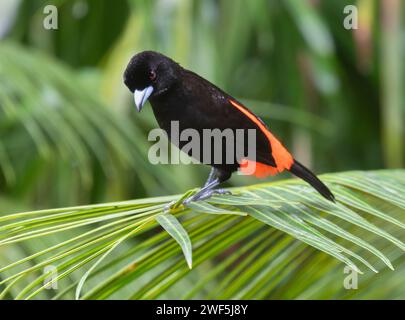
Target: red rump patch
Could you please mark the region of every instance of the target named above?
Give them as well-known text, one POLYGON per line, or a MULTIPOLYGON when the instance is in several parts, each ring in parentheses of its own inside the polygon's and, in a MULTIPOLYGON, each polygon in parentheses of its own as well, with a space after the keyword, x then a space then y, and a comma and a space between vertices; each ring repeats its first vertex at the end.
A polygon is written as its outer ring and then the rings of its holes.
POLYGON ((258 162, 257 162, 245 158, 241 160, 240 166, 240 170, 243 174, 248 175, 253 175, 257 177, 258 178, 264 178, 270 175, 274 175, 278 173, 278 172, 277 168, 258 162))
POLYGON ((275 175, 276 173, 284 171, 285 169, 289 170, 294 162, 294 160, 291 155, 281 143, 266 127, 257 117, 243 106, 232 100, 229 100, 230 103, 240 111, 245 114, 248 118, 256 124, 267 138, 271 147, 272 156, 276 163, 276 167, 274 167, 258 162, 246 159, 242 159, 240 166, 241 172, 248 174, 252 174, 259 178, 263 178, 269 175, 275 175), (254 164, 257 168, 253 170, 251 169, 254 164))

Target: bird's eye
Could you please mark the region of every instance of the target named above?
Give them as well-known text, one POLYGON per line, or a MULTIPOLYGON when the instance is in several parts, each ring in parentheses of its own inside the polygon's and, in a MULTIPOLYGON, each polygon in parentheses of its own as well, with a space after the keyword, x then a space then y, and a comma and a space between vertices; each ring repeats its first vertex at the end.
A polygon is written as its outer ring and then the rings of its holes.
POLYGON ((149 78, 152 82, 153 81, 156 79, 156 72, 152 70, 149 72, 149 78))

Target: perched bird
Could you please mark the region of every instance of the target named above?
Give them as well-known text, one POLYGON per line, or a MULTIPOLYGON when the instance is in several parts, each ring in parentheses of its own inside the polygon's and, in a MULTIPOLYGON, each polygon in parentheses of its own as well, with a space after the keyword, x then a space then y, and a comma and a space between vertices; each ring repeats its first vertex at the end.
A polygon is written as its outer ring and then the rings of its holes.
MULTIPOLYGON (((255 130, 255 150, 254 157, 241 157, 232 162, 223 161, 217 164, 211 156, 210 161, 204 163, 211 165, 212 169, 206 183, 196 194, 185 200, 185 203, 205 199, 216 193, 226 193, 221 189, 214 189, 220 184, 230 178, 233 172, 239 169, 243 172, 248 167, 253 164, 255 169, 249 173, 261 178, 287 170, 311 185, 323 196, 330 201, 334 201, 334 197, 330 190, 314 174, 295 159, 272 133, 259 117, 234 98, 203 78, 191 71, 185 69, 168 57, 154 51, 144 51, 132 57, 124 73, 124 83, 133 94, 137 110, 140 112, 146 101, 150 101, 155 117, 160 127, 167 132, 169 139, 173 142, 171 131, 171 121, 177 121, 181 130, 193 128, 202 134, 204 129, 236 130, 243 129, 245 133, 250 129, 255 130)), ((201 162, 205 153, 213 150, 206 150, 202 147, 197 159, 201 162)), ((226 159, 227 142, 222 141, 224 159, 226 159)), ((181 149, 188 141, 175 141, 176 145, 181 149)), ((243 148, 248 148, 245 142, 249 139, 244 139, 243 148)), ((241 143, 235 140, 234 145, 241 143)))

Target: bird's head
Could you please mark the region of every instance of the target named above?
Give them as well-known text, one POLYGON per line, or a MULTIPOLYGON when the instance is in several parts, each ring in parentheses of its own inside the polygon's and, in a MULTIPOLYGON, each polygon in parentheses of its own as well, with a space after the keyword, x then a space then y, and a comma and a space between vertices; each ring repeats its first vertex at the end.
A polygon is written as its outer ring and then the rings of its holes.
POLYGON ((124 83, 134 95, 135 104, 138 111, 140 111, 148 99, 154 97, 158 96, 169 90, 172 85, 176 83, 177 79, 178 69, 181 68, 178 64, 169 58, 159 53, 151 51, 144 51, 132 57, 124 73, 124 83))

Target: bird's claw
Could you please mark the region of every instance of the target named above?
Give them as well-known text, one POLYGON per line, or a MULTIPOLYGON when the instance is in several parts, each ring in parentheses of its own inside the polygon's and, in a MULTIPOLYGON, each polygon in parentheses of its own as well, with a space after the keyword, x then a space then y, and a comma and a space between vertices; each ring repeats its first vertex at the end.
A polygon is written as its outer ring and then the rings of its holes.
POLYGON ((226 194, 230 195, 233 194, 229 191, 225 189, 213 189, 211 190, 207 190, 207 191, 202 193, 198 193, 194 195, 187 198, 183 201, 183 205, 187 206, 190 202, 196 201, 205 200, 216 194, 226 194))
POLYGON ((221 194, 232 195, 232 192, 228 190, 224 189, 217 189, 213 190, 213 191, 212 195, 217 194, 221 194))

